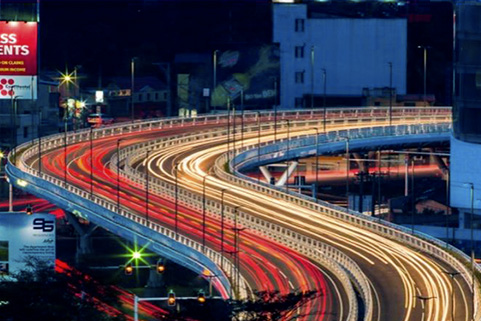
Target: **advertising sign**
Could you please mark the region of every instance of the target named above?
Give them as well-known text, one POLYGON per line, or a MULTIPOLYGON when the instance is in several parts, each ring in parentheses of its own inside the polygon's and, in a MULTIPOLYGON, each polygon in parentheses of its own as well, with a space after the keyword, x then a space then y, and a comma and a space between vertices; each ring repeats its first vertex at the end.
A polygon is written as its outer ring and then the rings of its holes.
POLYGON ((216 70, 217 83, 211 94, 211 106, 226 107, 228 97, 231 103, 238 106, 240 103, 240 97, 243 93, 244 102, 248 105, 266 108, 275 104, 278 99, 278 92, 277 87, 280 80, 280 66, 279 62, 280 56, 278 43, 258 46, 233 48, 229 50, 218 52, 218 63, 216 70))
POLYGON ((26 267, 26 259, 32 257, 47 262, 47 264, 54 266, 56 257, 55 238, 55 216, 50 214, 38 214, 28 215, 24 213, 0 213, 0 275, 7 275, 18 272, 26 267))
POLYGON ((0 75, 7 75, 28 76, 37 75, 37 22, 30 22, 0 21, 0 75))
POLYGON ((22 99, 20 100, 37 99, 37 76, 4 76, 0 75, 0 99, 22 99))

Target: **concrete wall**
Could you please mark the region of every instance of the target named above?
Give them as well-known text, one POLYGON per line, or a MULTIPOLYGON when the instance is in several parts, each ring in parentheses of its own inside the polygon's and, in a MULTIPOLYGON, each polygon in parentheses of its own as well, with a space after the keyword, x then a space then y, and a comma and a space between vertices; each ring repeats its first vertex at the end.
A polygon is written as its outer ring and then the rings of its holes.
MULTIPOLYGON (((406 94, 407 42, 407 19, 359 19, 333 18, 311 19, 307 17, 307 6, 303 4, 278 4, 273 6, 273 41, 280 43, 281 61, 281 108, 300 107, 295 105, 295 99, 311 93, 311 84, 314 84, 314 95, 324 95, 324 79, 322 68, 326 69, 326 92, 328 96, 361 96, 362 88, 389 87, 390 81, 390 71, 388 62, 392 62, 392 70, 393 86, 399 94, 406 94), (304 31, 296 31, 296 19, 304 19, 304 31), (304 79, 303 83, 296 83, 296 72, 302 72, 304 79), (296 46, 303 47, 303 57, 296 57, 296 46), (314 69, 311 63, 311 47, 314 51, 314 69), (314 73, 313 82, 311 77, 314 73)), ((311 107, 309 98, 305 105, 311 107)))

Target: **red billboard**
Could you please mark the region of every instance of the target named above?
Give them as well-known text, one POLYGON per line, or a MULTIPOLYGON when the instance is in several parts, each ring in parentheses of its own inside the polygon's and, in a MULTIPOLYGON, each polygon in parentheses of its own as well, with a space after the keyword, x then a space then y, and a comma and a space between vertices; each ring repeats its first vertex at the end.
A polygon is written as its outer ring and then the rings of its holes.
POLYGON ((33 76, 37 74, 37 22, 0 21, 0 75, 33 76))

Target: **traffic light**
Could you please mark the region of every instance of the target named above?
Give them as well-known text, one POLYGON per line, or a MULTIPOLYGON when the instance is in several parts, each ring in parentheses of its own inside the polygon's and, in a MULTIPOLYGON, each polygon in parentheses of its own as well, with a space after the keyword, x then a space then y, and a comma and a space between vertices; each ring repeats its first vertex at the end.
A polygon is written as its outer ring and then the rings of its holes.
POLYGON ((33 214, 33 210, 31 204, 28 204, 26 208, 26 213, 27 215, 31 215, 33 214))
POLYGON ((129 263, 124 266, 124 271, 125 275, 128 275, 129 276, 133 274, 133 267, 131 263, 129 263))
POLYGON ((165 270, 165 265, 161 262, 163 261, 158 261, 156 267, 156 271, 158 274, 162 274, 165 270))
POLYGON ((176 302, 175 294, 171 289, 169 293, 168 292, 168 296, 167 303, 168 301, 168 306, 175 306, 176 302))
POLYGON ((198 293, 198 295, 197 300, 199 304, 203 305, 206 301, 205 295, 203 291, 201 289, 198 293))

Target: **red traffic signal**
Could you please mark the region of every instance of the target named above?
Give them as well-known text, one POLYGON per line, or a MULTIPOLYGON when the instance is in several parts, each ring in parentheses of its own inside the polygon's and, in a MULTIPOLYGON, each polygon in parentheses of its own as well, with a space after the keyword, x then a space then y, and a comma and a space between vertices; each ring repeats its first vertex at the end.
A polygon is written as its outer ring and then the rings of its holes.
POLYGON ((26 208, 26 214, 28 215, 32 215, 33 213, 33 209, 31 205, 29 203, 26 208))
POLYGON ((129 276, 133 274, 133 267, 131 263, 129 263, 124 266, 124 271, 125 275, 128 275, 129 276))
POLYGON ((175 306, 176 302, 175 294, 171 289, 170 292, 169 291, 167 302, 168 302, 168 306, 175 306))

